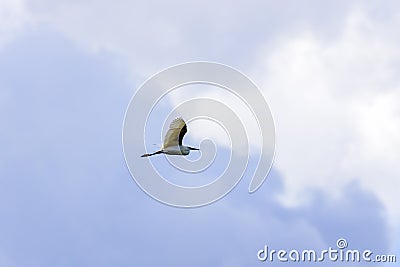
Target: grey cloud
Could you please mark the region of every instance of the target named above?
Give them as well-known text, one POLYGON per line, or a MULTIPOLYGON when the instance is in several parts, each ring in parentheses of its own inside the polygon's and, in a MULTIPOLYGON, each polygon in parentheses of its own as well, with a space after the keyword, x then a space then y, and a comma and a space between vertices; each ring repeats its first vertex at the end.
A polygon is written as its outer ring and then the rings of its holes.
POLYGON ((19 266, 93 266, 172 265, 222 266, 229 264, 252 266, 258 264, 255 253, 266 243, 279 247, 321 247, 332 244, 340 233, 348 236, 353 245, 368 246, 373 238, 377 249, 387 249, 387 227, 379 204, 375 197, 355 184, 336 201, 332 202, 323 195, 310 192, 316 198, 309 206, 296 209, 287 209, 275 201, 276 192, 283 190, 282 178, 275 169, 259 191, 251 196, 247 192, 248 183, 243 181, 225 199, 201 209, 191 210, 171 208, 154 201, 142 192, 131 179, 124 163, 121 148, 121 129, 123 116, 131 91, 124 75, 112 69, 112 61, 103 53, 90 57, 62 37, 46 32, 29 35, 0 52, 0 86, 8 101, 1 108, 0 120, 7 128, 2 128, 0 177, 0 209, 2 216, 0 223, 0 247, 5 258, 19 266), (366 227, 358 227, 362 220, 366 227), (370 208, 362 209, 364 203, 370 208))

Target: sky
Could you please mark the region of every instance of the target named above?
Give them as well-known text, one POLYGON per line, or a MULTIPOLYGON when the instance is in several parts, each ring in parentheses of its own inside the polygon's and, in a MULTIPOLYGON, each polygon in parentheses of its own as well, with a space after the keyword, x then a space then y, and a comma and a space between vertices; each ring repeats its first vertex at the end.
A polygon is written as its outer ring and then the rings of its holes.
MULTIPOLYGON (((400 4, 396 1, 237 1, 145 1, 46 1, 0 0, 0 123, 0 245, 0 266, 251 266, 293 264, 257 261, 257 252, 266 245, 274 249, 326 249, 334 246, 339 238, 345 238, 351 249, 369 249, 379 254, 394 254, 400 257, 400 203, 398 194, 400 169, 400 50, 400 4), (126 166, 122 146, 122 128, 125 112, 132 96, 149 77, 170 66, 194 60, 218 62, 237 68, 258 85, 273 114, 276 131, 276 146, 274 164, 264 184, 253 194, 248 194, 249 172, 229 194, 213 204, 193 209, 174 208, 156 201, 141 190, 132 178, 126 166)), ((202 90, 179 90, 163 98, 149 125, 154 133, 146 137, 149 143, 161 143, 162 125, 169 112, 187 98, 210 97, 226 104, 246 121, 249 134, 250 158, 256 157, 259 144, 253 130, 255 126, 237 100, 214 88, 202 90)), ((223 170, 230 144, 224 131, 212 131, 193 122, 184 141, 196 147, 206 137, 214 142, 219 158, 199 179, 211 180, 223 170)), ((175 169, 164 169, 166 158, 161 156, 152 160, 165 176, 180 177, 175 169)), ((338 262, 331 265, 365 266, 361 263, 348 264, 338 262)), ((372 266, 394 266, 394 263, 378 264, 368 263, 372 266)), ((254 171, 257 161, 251 160, 248 167, 254 171)), ((194 111, 203 108, 193 105, 194 111)))

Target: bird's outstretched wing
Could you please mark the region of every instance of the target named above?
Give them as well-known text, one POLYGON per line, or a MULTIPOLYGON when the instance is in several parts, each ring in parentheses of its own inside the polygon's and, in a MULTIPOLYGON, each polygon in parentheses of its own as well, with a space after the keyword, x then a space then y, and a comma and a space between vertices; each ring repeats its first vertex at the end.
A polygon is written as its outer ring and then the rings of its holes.
POLYGON ((170 125, 169 129, 164 139, 164 142, 163 147, 166 148, 166 147, 182 145, 182 140, 187 131, 187 129, 185 121, 181 118, 177 118, 172 121, 170 125))

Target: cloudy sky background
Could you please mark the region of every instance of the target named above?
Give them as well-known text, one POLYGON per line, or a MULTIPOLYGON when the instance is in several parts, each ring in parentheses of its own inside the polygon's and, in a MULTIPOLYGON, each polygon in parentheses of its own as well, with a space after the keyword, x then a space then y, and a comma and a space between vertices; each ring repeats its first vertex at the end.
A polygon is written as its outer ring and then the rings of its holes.
MULTIPOLYGON (((256 252, 266 244, 275 249, 326 249, 342 236, 348 240, 350 248, 370 249, 377 253, 400 255, 400 203, 397 191, 400 186, 400 55, 400 7, 397 1, 301 1, 228 2, 182 1, 149 1, 145 4, 131 1, 45 1, 0 0, 0 122, 0 215, 0 266, 257 266, 256 252), (198 209, 176 209, 156 202, 140 190, 130 177, 124 161, 121 142, 121 128, 125 110, 136 89, 150 76, 166 67, 191 60, 210 60, 230 65, 245 73, 260 87, 274 114, 277 138, 275 163, 270 175, 259 191, 251 195, 247 193, 249 177, 245 177, 229 195, 212 205, 198 209)), ((198 130, 185 141, 196 144, 206 133, 224 150, 227 146, 220 136, 198 130)), ((181 93, 166 98, 165 109, 171 109, 184 98, 198 96, 181 93)), ((219 92, 202 92, 216 98, 219 92)))

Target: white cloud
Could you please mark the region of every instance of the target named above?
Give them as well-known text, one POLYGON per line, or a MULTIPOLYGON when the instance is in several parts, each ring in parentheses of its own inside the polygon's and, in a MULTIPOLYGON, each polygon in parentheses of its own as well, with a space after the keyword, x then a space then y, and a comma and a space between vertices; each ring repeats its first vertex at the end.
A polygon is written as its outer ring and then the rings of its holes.
MULTIPOLYGON (((216 113, 225 114, 224 121, 219 121, 224 125, 231 121, 233 115, 234 113, 240 119, 246 131, 247 139, 242 142, 235 140, 236 142, 240 142, 240 146, 247 147, 249 144, 250 153, 260 153, 259 149, 259 145, 262 141, 259 127, 249 107, 239 98, 231 92, 225 89, 220 88, 216 86, 202 85, 189 85, 181 88, 185 90, 175 90, 168 94, 168 99, 172 107, 176 108, 185 101, 189 101, 192 99, 201 99, 199 98, 211 99, 221 104, 221 110, 215 110, 216 113), (232 114, 227 114, 223 112, 224 108, 225 107, 231 110, 232 114)), ((206 120, 200 120, 195 131, 190 131, 190 137, 199 142, 205 138, 212 140, 222 147, 229 148, 231 147, 231 142, 228 135, 231 135, 223 131, 218 131, 219 126, 215 123, 213 124, 206 120)), ((189 117, 204 113, 203 111, 206 107, 200 103, 199 104, 191 103, 191 114, 183 114, 189 117)), ((246 156, 248 151, 243 151, 246 156)))
POLYGON ((47 28, 62 35, 73 42, 79 47, 89 53, 111 53, 118 62, 129 69, 134 76, 147 77, 159 69, 153 69, 155 59, 159 60, 170 55, 170 49, 181 42, 179 27, 170 19, 165 19, 165 15, 156 3, 149 3, 145 10, 142 3, 131 1, 119 1, 111 4, 107 1, 68 1, 55 4, 50 2, 30 3, 30 10, 38 17, 38 21, 47 28))
MULTIPOLYGON (((306 17, 293 17, 290 12, 276 17, 276 12, 284 12, 286 7, 275 6, 275 9, 263 8, 242 3, 239 7, 220 4, 227 16, 221 17, 217 7, 210 9, 190 8, 175 1, 163 6, 156 2, 151 2, 146 6, 133 2, 122 1, 111 5, 107 1, 87 2, 73 2, 56 3, 48 2, 44 4, 29 3, 29 10, 45 27, 56 31, 90 52, 106 51, 114 54, 131 72, 134 76, 144 78, 169 65, 192 59, 199 55, 207 55, 218 61, 217 53, 242 58, 253 58, 255 53, 252 49, 260 47, 252 44, 264 42, 267 46, 258 58, 252 77, 262 87, 274 114, 277 131, 277 150, 275 166, 282 170, 286 183, 285 192, 280 199, 289 206, 307 201, 307 191, 311 186, 337 196, 350 179, 359 179, 365 187, 375 192, 386 205, 392 218, 400 218, 395 189, 400 185, 396 176, 400 171, 396 164, 399 159, 399 109, 395 103, 399 103, 399 36, 396 30, 400 27, 399 16, 372 17, 361 11, 349 12, 348 6, 340 7, 334 12, 335 16, 325 19, 310 12, 306 17), (247 10, 249 14, 257 13, 249 23, 244 18, 241 24, 233 23, 236 19, 232 14, 249 19, 239 9, 247 10), (271 16, 279 26, 275 31, 271 30, 270 21, 262 19, 271 16), (192 29, 193 20, 199 21, 198 28, 192 29), (269 30, 260 30, 265 26, 269 30)), ((22 19, 9 22, 10 28, 18 29, 27 13, 21 2, 3 1, 1 5, 8 7, 22 19)), ((229 106, 238 106, 234 99, 223 94, 202 92, 194 96, 206 96, 226 101, 229 106)), ((245 110, 240 108, 236 112, 242 115, 244 121, 252 122, 245 110)), ((173 98, 171 103, 175 105, 187 96, 181 95, 173 98)), ((227 144, 225 136, 212 136, 223 145, 227 144)), ((250 136, 250 146, 257 146, 257 136, 250 136)), ((253 126, 247 125, 250 134, 255 133, 253 126)), ((203 3, 195 3, 203 7, 203 3)))
MULTIPOLYGON (((400 219, 397 190, 400 185, 399 175, 400 147, 400 80, 398 76, 400 70, 400 54, 397 48, 400 41, 395 29, 399 28, 400 22, 396 17, 378 22, 362 11, 355 11, 350 13, 343 23, 343 29, 337 34, 328 39, 310 28, 294 35, 282 34, 266 47, 252 76, 263 90, 271 107, 275 119, 277 135, 277 147, 275 165, 282 173, 285 178, 285 190, 280 197, 281 202, 289 207, 307 203, 312 194, 307 193, 311 189, 318 189, 333 197, 340 197, 345 186, 354 179, 359 180, 362 186, 376 194, 384 204, 393 224, 400 219)), ((250 144, 256 148, 259 138, 254 133, 255 126, 247 122, 253 122, 244 109, 239 108, 238 101, 228 95, 215 91, 199 90, 197 94, 180 92, 170 96, 172 106, 176 106, 186 99, 201 97, 208 97, 224 102, 242 117, 250 134, 250 144)), ((208 131, 205 135, 210 137, 220 145, 226 145, 221 136, 208 131)), ((196 139, 196 133, 191 134, 196 139)))
POLYGON ((4 46, 11 41, 22 31, 26 24, 32 21, 32 17, 28 12, 26 8, 25 3, 21 0, 0 0, 0 47, 4 46))
POLYGON ((277 2, 243 1, 236 1, 234 5, 229 1, 171 1, 165 2, 156 0, 142 1, 132 1, 122 0, 111 3, 103 0, 93 1, 82 0, 60 1, 41 0, 28 2, 29 11, 37 18, 43 28, 59 34, 72 41, 81 48, 92 53, 104 52, 116 55, 115 59, 130 71, 134 77, 139 77, 143 79, 165 67, 187 61, 196 60, 208 60, 217 61, 241 67, 250 65, 254 58, 254 51, 264 42, 268 42, 278 33, 286 30, 301 21, 316 22, 330 28, 333 13, 334 19, 341 18, 352 4, 347 1, 340 3, 319 5, 319 1, 311 0, 310 5, 318 3, 319 12, 315 12, 302 3, 295 1, 290 4, 277 2), (328 11, 330 15, 326 16, 319 15, 328 11))
POLYGON ((320 39, 317 33, 306 31, 290 36, 284 34, 260 56, 259 70, 255 72, 270 103, 274 114, 277 130, 277 152, 275 165, 282 173, 285 178, 285 191, 279 199, 287 205, 292 206, 307 202, 309 188, 316 188, 337 197, 351 179, 358 179, 365 188, 374 192, 385 205, 393 223, 400 220, 400 212, 397 189, 400 185, 398 177, 400 173, 400 113, 400 79, 398 75, 400 68, 399 37, 396 30, 400 27, 399 19, 394 18, 383 23, 379 23, 361 12, 353 12, 347 19, 342 33, 329 40, 320 39))

